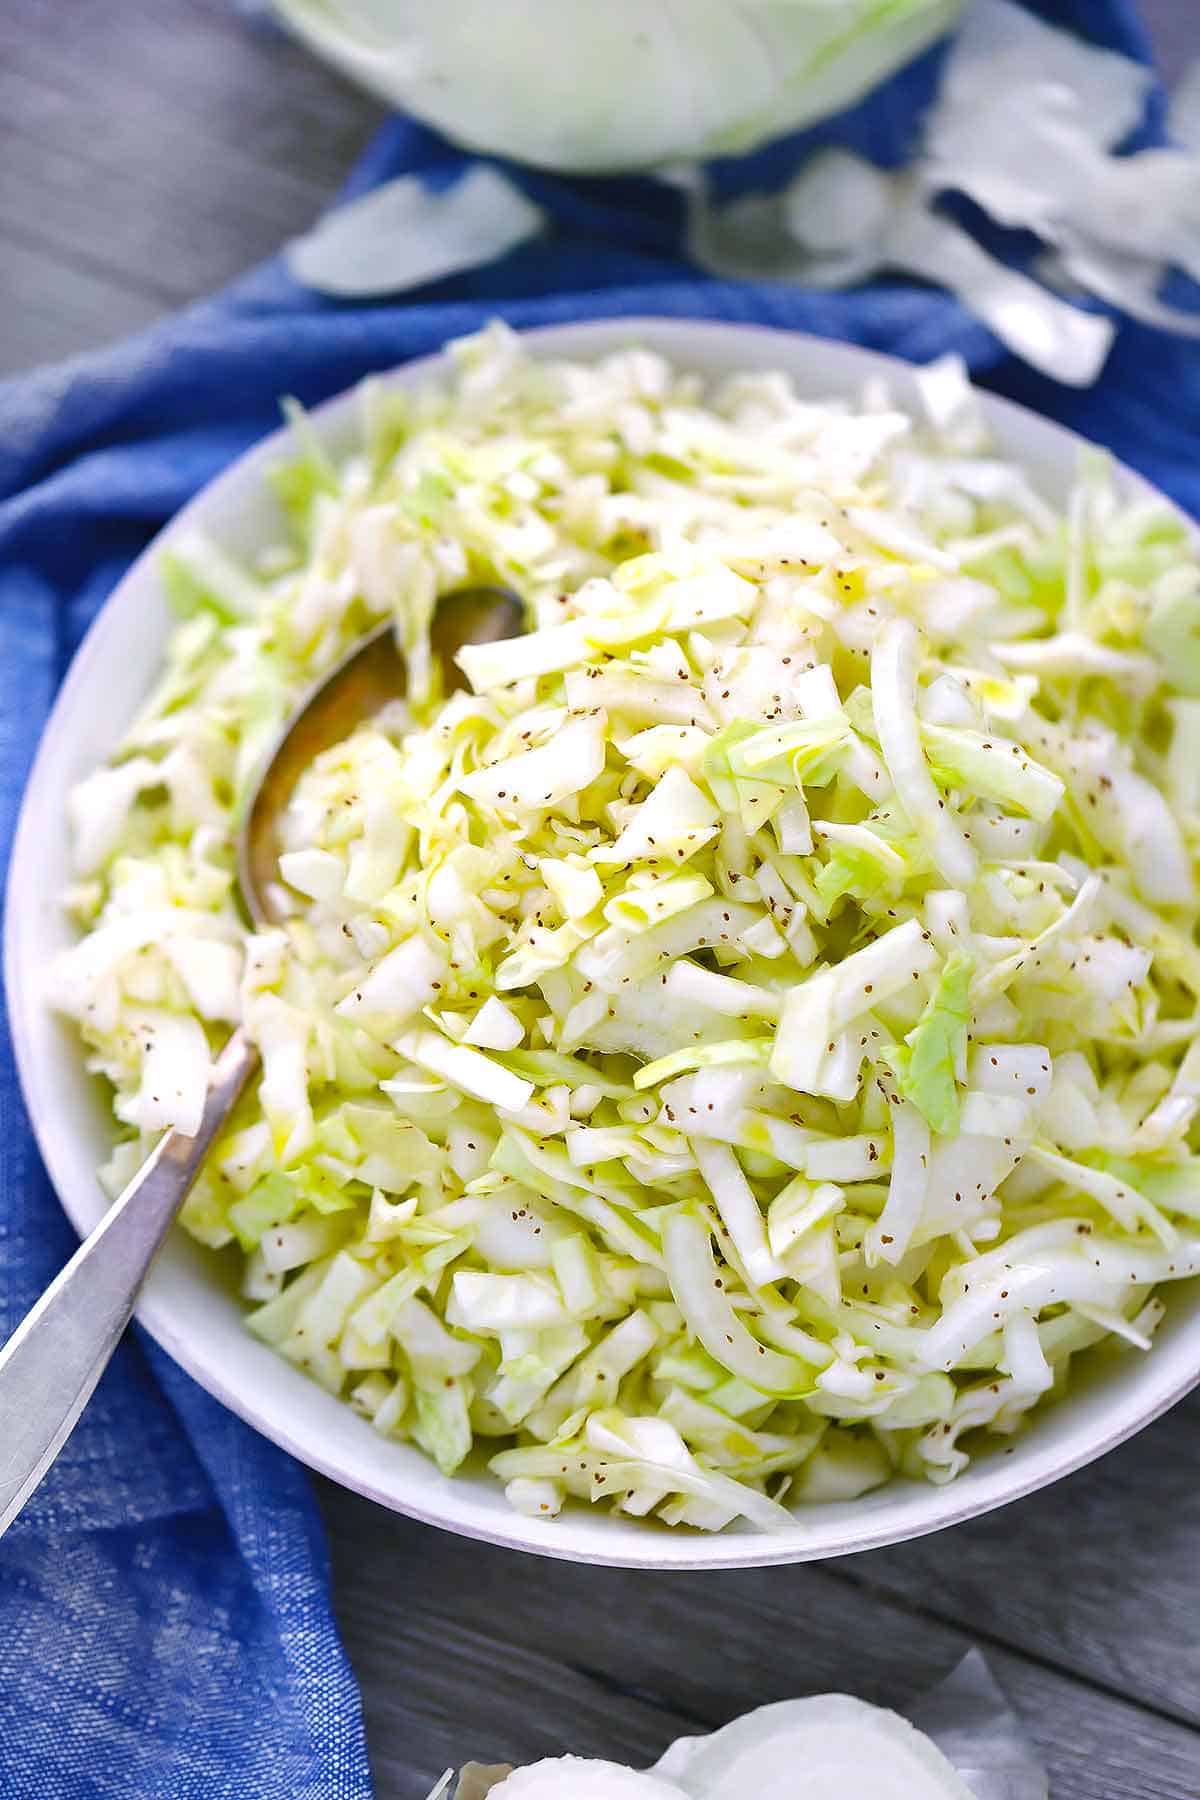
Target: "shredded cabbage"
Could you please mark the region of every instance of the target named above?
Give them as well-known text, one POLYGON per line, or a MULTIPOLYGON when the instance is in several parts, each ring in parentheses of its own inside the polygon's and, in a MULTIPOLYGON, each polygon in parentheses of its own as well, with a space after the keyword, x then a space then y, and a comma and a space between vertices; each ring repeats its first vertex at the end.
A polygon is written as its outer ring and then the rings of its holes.
POLYGON ((165 1125, 193 1126, 223 1032, 242 1019, 264 1062, 185 1206, 187 1229, 242 1256, 250 1328, 390 1438, 412 1440, 449 1473, 481 1451, 517 1509, 550 1519, 571 1499, 699 1529, 787 1526, 786 1502, 852 1498, 899 1472, 943 1483, 1069 1383, 1074 1355, 1101 1340, 1144 1349, 1161 1314, 1158 1285, 1200 1272, 1197 632, 1200 567, 1181 520, 1088 460, 1063 517, 993 448, 960 366, 946 361, 918 376, 924 412, 911 418, 874 389, 863 402, 801 400, 782 374, 741 375, 710 388, 639 348, 587 365, 534 361, 505 328, 456 346, 451 381, 418 394, 365 386, 360 449, 338 468, 304 430, 277 480, 295 535, 245 570, 200 540, 177 542, 164 578, 183 611, 163 678, 114 759, 74 796, 78 879, 67 898, 83 935, 52 973, 52 1001, 77 1021, 91 1068, 110 1082, 119 1139, 103 1177, 115 1192, 165 1125), (306 771, 283 820, 282 927, 246 934, 235 906, 233 850, 245 789, 285 709, 376 619, 391 616, 409 653, 413 691, 306 771), (437 595, 473 580, 511 583, 528 603, 528 635, 462 653, 469 688, 443 698, 427 637, 437 595))

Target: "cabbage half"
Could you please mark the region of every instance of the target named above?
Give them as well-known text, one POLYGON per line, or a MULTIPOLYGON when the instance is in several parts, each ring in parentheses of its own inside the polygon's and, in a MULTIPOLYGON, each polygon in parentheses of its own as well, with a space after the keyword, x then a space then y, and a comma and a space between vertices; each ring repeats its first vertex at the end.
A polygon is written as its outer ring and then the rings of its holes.
POLYGON ((675 158, 735 154, 843 109, 947 30, 961 11, 961 0, 690 0, 685 8, 654 7, 641 0, 567 0, 488 8, 453 2, 432 8, 415 0, 275 0, 282 15, 316 49, 375 92, 472 148, 555 169, 594 172, 653 167, 675 158))
POLYGON ((180 616, 158 685, 115 758, 73 796, 77 878, 68 899, 84 935, 53 972, 54 1002, 78 1022, 91 1067, 110 1082, 120 1141, 104 1174, 115 1193, 166 1125, 194 1126, 216 1048, 239 1019, 260 1045, 263 1066, 184 1209, 191 1233, 240 1254, 251 1330, 390 1437, 414 1442, 449 1474, 477 1453, 525 1514, 552 1517, 569 1497, 696 1528, 787 1526, 785 1502, 852 1498, 900 1473, 946 1483, 978 1448, 1018 1434, 1091 1344, 1147 1348, 1162 1311, 1158 1285, 1200 1272, 1197 842, 1200 837, 1200 570, 1179 518, 1155 498, 1121 499, 1105 461, 1087 459, 1063 515, 992 447, 960 366, 944 361, 919 374, 920 416, 899 411, 876 384, 857 403, 801 400, 784 375, 740 375, 712 389, 636 348, 588 366, 536 361, 496 326, 454 348, 450 382, 418 393, 363 387, 360 451, 335 468, 298 419, 297 455, 274 474, 294 535, 246 570, 204 538, 175 539, 162 576, 180 616), (391 616, 409 655, 410 695, 314 762, 293 795, 277 877, 285 926, 246 935, 234 897, 234 837, 253 774, 294 699, 373 622, 391 616), (439 594, 474 580, 511 584, 528 602, 528 634, 461 653, 469 688, 443 700, 427 632, 439 594))
MULTIPOLYGON (((484 1793, 498 1800, 740 1800, 749 1793, 766 1800, 843 1800, 869 1793, 872 1800, 970 1800, 973 1792, 935 1743, 901 1715, 842 1694, 828 1694, 760 1707, 706 1736, 676 1740, 652 1770, 644 1773, 607 1761, 569 1756, 546 1759, 501 1775, 469 1766, 457 1785, 456 1800, 484 1793)), ((1045 1800, 1046 1788, 1040 1773, 1007 1760, 1012 1751, 1004 1743, 1006 1793, 1045 1800)), ((428 1799, 449 1795, 453 1774, 449 1770, 428 1799)))

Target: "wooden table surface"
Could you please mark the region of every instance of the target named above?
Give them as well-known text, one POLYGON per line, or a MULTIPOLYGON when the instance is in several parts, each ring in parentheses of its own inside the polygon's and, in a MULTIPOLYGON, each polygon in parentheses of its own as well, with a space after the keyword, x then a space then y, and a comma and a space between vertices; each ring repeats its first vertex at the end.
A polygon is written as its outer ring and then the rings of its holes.
MULTIPOLYGON (((718 1724, 751 1705, 805 1692, 847 1688, 873 1700, 899 1704, 943 1675, 971 1643, 979 1644, 1046 1755, 1055 1800, 1200 1800, 1200 1394, 1119 1451, 1051 1490, 946 1534, 851 1559, 781 1570, 652 1576, 524 1558, 436 1533, 320 1483, 333 1554, 338 1617, 362 1687, 379 1800, 419 1800, 446 1764, 467 1758, 523 1760, 568 1749, 636 1761, 656 1756, 672 1736, 718 1724)), ((304 227, 329 197, 381 116, 377 107, 228 0, 5 0, 0 12, 0 372, 10 372, 114 338, 218 285, 304 227)), ((1200 46, 1200 8, 1191 0, 1144 3, 1168 77, 1200 46)))

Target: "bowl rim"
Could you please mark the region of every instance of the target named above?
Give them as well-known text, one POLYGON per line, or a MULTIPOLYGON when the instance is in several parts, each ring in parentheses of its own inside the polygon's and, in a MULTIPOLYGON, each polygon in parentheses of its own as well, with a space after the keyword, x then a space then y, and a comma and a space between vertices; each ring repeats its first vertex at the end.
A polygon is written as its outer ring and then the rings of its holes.
MULTIPOLYGON (((1200 1308, 1194 1320, 1197 1347, 1180 1372, 1169 1378, 1165 1358, 1147 1360, 1148 1374, 1117 1408, 1107 1430, 1075 1432, 1081 1440, 1058 1455, 1026 1438, 1027 1454, 1006 1465, 998 1454, 974 1465, 987 1473, 940 1487, 897 1480, 876 1491, 882 1499, 836 1529, 819 1529, 807 1513, 787 1536, 741 1531, 683 1536, 624 1520, 572 1542, 571 1509, 552 1521, 531 1520, 513 1510, 485 1520, 457 1504, 454 1490, 472 1485, 441 1477, 445 1506, 383 1488, 332 1457, 289 1425, 290 1414, 263 1404, 189 1344, 157 1297, 152 1275, 135 1310, 137 1321, 194 1381, 253 1428, 317 1473, 404 1516, 503 1548, 561 1560, 660 1570, 692 1570, 786 1565, 865 1551, 931 1534, 1024 1498, 1099 1459, 1158 1418, 1200 1383, 1200 1308)), ((92 1229, 92 1210, 72 1184, 56 1127, 61 1105, 41 1080, 33 1042, 33 1014, 47 1004, 20 955, 24 878, 41 831, 41 797, 53 744, 63 737, 104 660, 105 643, 123 595, 141 583, 168 540, 185 531, 219 500, 251 482, 286 448, 291 433, 286 425, 257 440, 200 489, 153 537, 108 595, 81 640, 48 714, 24 787, 5 883, 3 972, 20 1091, 43 1163, 64 1210, 77 1232, 92 1229)), ((917 365, 897 356, 780 326, 682 316, 635 314, 538 326, 517 334, 538 355, 564 354, 585 360, 622 348, 649 347, 688 367, 702 344, 716 371, 735 372, 739 345, 778 346, 780 367, 807 356, 854 366, 856 383, 877 375, 900 387, 906 405, 917 365)), ((988 419, 1035 433, 1061 457, 1096 447, 1080 434, 1001 396, 978 389, 988 419)), ((411 387, 446 370, 448 344, 436 351, 377 372, 376 380, 411 387)), ((308 414, 319 434, 332 437, 353 411, 358 382, 314 406, 308 414)), ((1195 522, 1140 474, 1114 458, 1122 483, 1169 506, 1194 536, 1195 522)))

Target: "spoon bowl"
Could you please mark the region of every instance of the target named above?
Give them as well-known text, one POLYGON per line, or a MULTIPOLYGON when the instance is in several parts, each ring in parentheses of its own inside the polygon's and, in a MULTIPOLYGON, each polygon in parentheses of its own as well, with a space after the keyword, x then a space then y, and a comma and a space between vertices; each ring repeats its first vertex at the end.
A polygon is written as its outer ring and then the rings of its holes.
MULTIPOLYGON (((394 622, 389 619, 358 641, 303 699, 281 733, 252 794, 238 841, 237 864, 239 885, 246 910, 255 924, 278 923, 281 917, 274 895, 278 884, 279 824, 300 776, 325 751, 348 738, 356 728, 406 693, 406 663, 397 641, 394 622)), ((455 657, 462 645, 493 642, 520 634, 524 624, 522 603, 509 589, 481 586, 456 590, 439 600, 430 629, 432 655, 446 693, 465 685, 455 657)))

